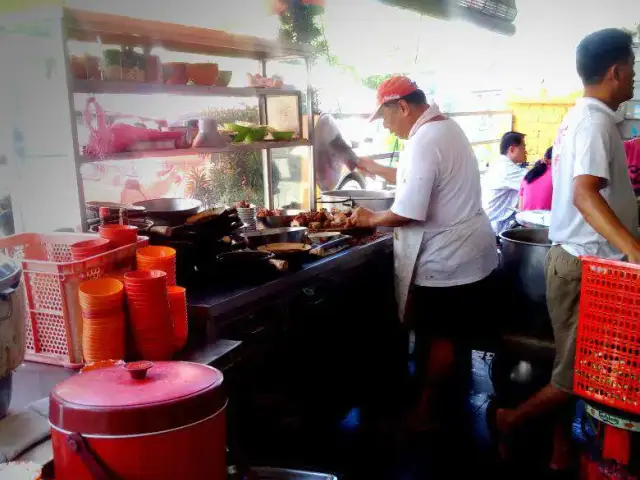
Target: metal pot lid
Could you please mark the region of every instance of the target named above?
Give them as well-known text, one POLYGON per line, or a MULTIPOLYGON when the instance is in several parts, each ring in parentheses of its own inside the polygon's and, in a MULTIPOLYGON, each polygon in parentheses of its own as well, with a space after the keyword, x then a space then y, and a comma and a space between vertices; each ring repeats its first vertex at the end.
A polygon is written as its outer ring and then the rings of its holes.
POLYGON ((546 228, 550 226, 551 216, 551 211, 547 210, 530 210, 528 211, 521 211, 516 213, 515 217, 517 222, 521 224, 528 224, 534 226, 546 228))
POLYGON ((395 190, 333 190, 320 193, 322 196, 357 200, 387 200, 390 198, 395 198, 395 190))
POLYGON ((227 400, 222 388, 223 376, 221 372, 209 366, 186 362, 150 362, 142 361, 124 365, 118 364, 92 370, 74 376, 55 386, 50 395, 50 422, 54 427, 63 431, 91 435, 121 436, 156 433, 187 426, 210 417, 224 407, 227 400))
POLYGON ((22 269, 14 260, 4 255, 0 255, 0 293, 8 289, 15 288, 21 277, 22 269))

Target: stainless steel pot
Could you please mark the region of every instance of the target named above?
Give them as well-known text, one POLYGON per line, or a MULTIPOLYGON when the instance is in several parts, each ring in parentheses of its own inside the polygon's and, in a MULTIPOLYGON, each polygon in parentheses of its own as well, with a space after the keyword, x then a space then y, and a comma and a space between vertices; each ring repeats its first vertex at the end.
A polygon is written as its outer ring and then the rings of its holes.
POLYGON ((506 275, 512 280, 519 291, 524 294, 526 298, 536 303, 546 304, 545 264, 547 255, 551 246, 548 236, 548 229, 542 228, 519 228, 506 230, 499 235, 501 247, 501 267, 506 275))
POLYGON ((25 355, 25 326, 23 285, 21 280, 22 274, 22 268, 7 257, 0 256, 0 419, 6 415, 11 399, 11 373, 23 362, 25 355))
POLYGON ((325 208, 349 208, 363 207, 373 211, 382 211, 390 209, 394 202, 395 198, 395 191, 381 190, 383 191, 361 190, 333 190, 331 191, 323 192, 318 202, 325 208))
POLYGON ((275 228, 246 232, 239 235, 245 239, 249 248, 256 249, 257 247, 271 243, 302 243, 304 239, 307 229, 303 227, 284 227, 280 228, 275 228))

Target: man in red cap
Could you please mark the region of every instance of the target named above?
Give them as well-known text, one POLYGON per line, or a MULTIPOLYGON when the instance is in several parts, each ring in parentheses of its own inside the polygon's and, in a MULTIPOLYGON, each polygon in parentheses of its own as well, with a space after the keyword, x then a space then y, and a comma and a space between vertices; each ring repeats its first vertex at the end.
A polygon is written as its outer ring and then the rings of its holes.
POLYGON ((405 150, 401 153, 398 169, 382 166, 367 158, 360 159, 359 168, 372 174, 379 175, 397 186, 395 201, 390 210, 375 212, 362 208, 356 209, 350 221, 354 226, 371 227, 385 226, 394 227, 394 245, 396 289, 400 318, 408 320, 416 335, 417 367, 421 371, 422 395, 413 417, 415 427, 430 427, 435 409, 457 383, 453 375, 459 359, 463 366, 468 364, 470 338, 482 333, 484 327, 477 310, 485 302, 487 278, 498 264, 495 237, 488 218, 482 209, 480 179, 478 163, 470 144, 459 124, 441 114, 436 104, 428 105, 424 92, 406 76, 395 76, 382 83, 377 92, 378 107, 371 120, 383 118, 385 128, 407 141, 405 150))

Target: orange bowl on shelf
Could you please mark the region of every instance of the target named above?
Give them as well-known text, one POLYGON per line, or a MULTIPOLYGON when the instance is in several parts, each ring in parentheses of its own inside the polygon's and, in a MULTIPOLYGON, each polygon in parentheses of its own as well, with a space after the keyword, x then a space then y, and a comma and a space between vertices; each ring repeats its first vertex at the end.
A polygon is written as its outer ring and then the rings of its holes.
POLYGON ((193 82, 196 85, 207 86, 211 86, 215 85, 218 78, 218 65, 215 63, 188 63, 186 67, 188 80, 193 82))

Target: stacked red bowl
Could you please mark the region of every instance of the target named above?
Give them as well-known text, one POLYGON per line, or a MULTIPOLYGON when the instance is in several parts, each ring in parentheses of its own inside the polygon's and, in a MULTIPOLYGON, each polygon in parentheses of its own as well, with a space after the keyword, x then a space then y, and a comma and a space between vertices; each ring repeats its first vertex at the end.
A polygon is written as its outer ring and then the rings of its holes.
POLYGON ((164 271, 167 275, 167 279, 168 285, 176 285, 176 250, 172 248, 163 246, 146 246, 148 247, 139 248, 136 253, 137 265, 137 270, 159 270, 164 271))
POLYGON ((127 245, 136 243, 137 239, 138 228, 131 225, 109 224, 99 226, 99 235, 103 238, 110 240, 116 247, 121 247, 127 245))
POLYGON ((109 250, 110 244, 110 240, 103 238, 99 238, 90 240, 73 243, 70 247, 71 254, 74 261, 78 261, 104 253, 109 250))
POLYGON ((176 286, 169 286, 168 291, 170 311, 173 324, 174 338, 174 343, 176 350, 180 350, 186 345, 188 334, 187 303, 186 302, 186 290, 184 287, 176 286))
POLYGON ((123 304, 123 284, 118 280, 107 277, 83 282, 79 288, 79 297, 82 313, 83 323, 82 342, 84 359, 88 363, 110 360, 119 360, 125 358, 126 348, 125 338, 126 334, 125 319, 123 304))
POLYGON ((137 354, 141 359, 150 360, 167 360, 171 358, 175 350, 175 343, 167 289, 167 276, 165 272, 156 270, 130 272, 125 274, 125 288, 133 345, 137 354))

